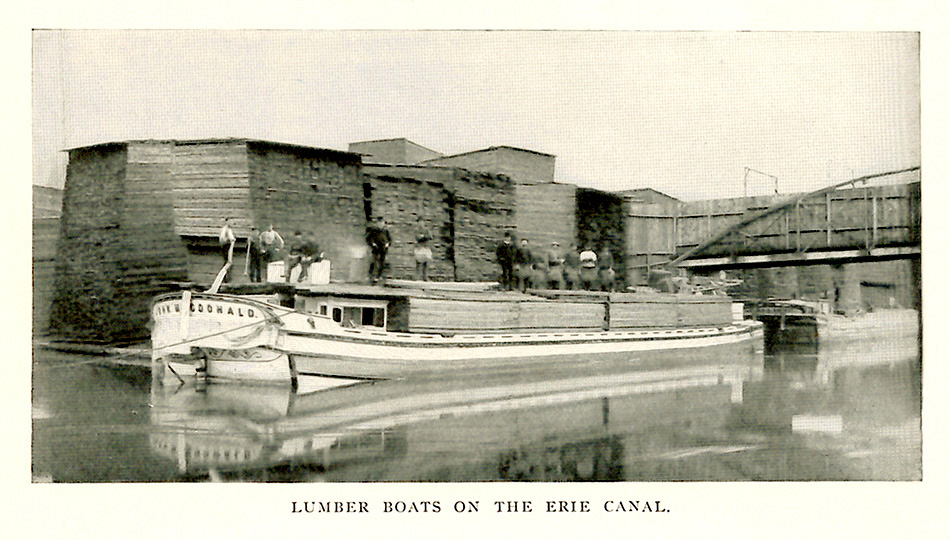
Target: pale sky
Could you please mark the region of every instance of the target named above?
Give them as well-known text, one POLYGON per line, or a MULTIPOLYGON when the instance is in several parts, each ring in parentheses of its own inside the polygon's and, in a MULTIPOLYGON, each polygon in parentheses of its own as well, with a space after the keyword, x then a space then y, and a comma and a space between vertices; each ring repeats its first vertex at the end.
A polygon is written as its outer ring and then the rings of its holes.
MULTIPOLYGON (((742 196, 746 167, 777 177, 779 192, 805 191, 858 176, 920 165, 920 94, 919 45, 916 33, 850 32, 436 31, 96 31, 37 31, 33 33, 34 184, 59 185, 64 174, 62 149, 103 142, 135 139, 254 138, 343 150, 353 141, 403 137, 447 155, 501 144, 557 155, 555 181, 608 190, 651 187, 683 199, 742 196)), ((772 193, 775 180, 750 172, 749 194, 772 193)))

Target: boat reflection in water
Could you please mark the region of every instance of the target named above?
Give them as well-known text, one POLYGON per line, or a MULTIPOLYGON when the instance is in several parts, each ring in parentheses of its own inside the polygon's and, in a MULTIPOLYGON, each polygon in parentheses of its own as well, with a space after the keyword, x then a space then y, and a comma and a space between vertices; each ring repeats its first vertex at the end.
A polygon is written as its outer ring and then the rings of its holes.
POLYGON ((742 401, 744 384, 762 377, 763 355, 752 353, 724 360, 715 366, 687 366, 660 371, 622 370, 589 364, 586 368, 545 372, 506 372, 458 374, 451 378, 374 381, 329 388, 335 381, 315 379, 297 389, 229 384, 172 386, 152 385, 150 444, 153 452, 174 462, 183 477, 218 480, 353 481, 623 480, 630 475, 623 470, 625 454, 650 452, 673 443, 666 438, 648 434, 674 432, 685 438, 694 432, 720 428, 727 422, 732 406, 742 401))

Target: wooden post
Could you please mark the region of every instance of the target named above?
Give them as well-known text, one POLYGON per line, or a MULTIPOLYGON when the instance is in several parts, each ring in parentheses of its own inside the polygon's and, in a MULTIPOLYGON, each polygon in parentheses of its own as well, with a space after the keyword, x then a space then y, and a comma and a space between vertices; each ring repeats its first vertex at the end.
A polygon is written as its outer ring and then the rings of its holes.
POLYGON ((878 241, 878 210, 877 206, 878 198, 876 194, 872 198, 872 234, 871 247, 877 246, 878 241))
POLYGON ((796 251, 800 252, 802 248, 801 243, 801 228, 802 223, 801 214, 801 201, 797 201, 796 204, 796 251))
POLYGON ((786 210, 784 213, 784 222, 785 228, 784 232, 785 240, 785 250, 789 249, 790 245, 790 219, 789 214, 786 210))
POLYGON ((673 237, 672 239, 673 247, 672 251, 674 259, 676 256, 676 250, 680 242, 679 232, 678 227, 678 215, 674 214, 673 217, 673 237))
POLYGON ((826 193, 826 230, 827 228, 826 237, 826 246, 831 248, 832 229, 832 225, 831 221, 832 217, 831 202, 831 193, 826 193))

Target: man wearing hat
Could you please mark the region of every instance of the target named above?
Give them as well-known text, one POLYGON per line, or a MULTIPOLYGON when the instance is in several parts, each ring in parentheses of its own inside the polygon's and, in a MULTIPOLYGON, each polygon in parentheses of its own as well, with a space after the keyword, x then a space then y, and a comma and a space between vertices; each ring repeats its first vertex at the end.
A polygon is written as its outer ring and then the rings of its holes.
POLYGON ((513 272, 516 252, 516 248, 513 243, 509 232, 505 232, 503 240, 496 248, 496 253, 497 259, 501 268, 501 276, 500 285, 505 290, 512 290, 514 283, 514 276, 513 272))
POLYGON ((564 261, 560 248, 559 242, 553 241, 550 248, 547 252, 545 258, 547 266, 547 279, 549 287, 557 289, 564 289, 566 285, 564 278, 562 266, 564 261))
POLYGON ((366 241, 371 250, 372 258, 369 272, 371 284, 377 284, 382 278, 385 267, 385 258, 391 242, 391 236, 388 228, 384 220, 381 216, 377 216, 367 227, 366 232, 366 241))
POLYGON ((262 278, 262 269, 265 255, 260 234, 256 227, 251 226, 247 242, 247 250, 245 262, 245 275, 248 275, 251 282, 260 282, 262 278))
POLYGON ((529 240, 526 238, 521 238, 520 242, 521 246, 515 250, 515 261, 514 269, 517 282, 517 289, 525 293, 532 278, 534 260, 533 255, 529 247, 529 240))

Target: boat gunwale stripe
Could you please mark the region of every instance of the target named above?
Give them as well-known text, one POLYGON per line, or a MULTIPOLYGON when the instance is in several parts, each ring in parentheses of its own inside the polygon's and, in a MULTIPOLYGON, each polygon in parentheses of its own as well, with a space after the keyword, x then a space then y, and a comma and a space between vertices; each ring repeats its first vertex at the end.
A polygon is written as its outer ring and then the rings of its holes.
POLYGON ((355 343, 378 346, 394 346, 402 348, 455 348, 502 347, 547 345, 607 344, 618 343, 668 341, 680 341, 707 338, 740 336, 754 332, 756 327, 751 326, 733 331, 728 330, 714 334, 705 333, 685 335, 681 334, 653 336, 632 336, 628 338, 573 339, 515 342, 427 342, 384 340, 376 340, 346 336, 339 336, 331 334, 318 334, 288 330, 283 332, 289 336, 296 337, 314 337, 334 341, 355 343))

